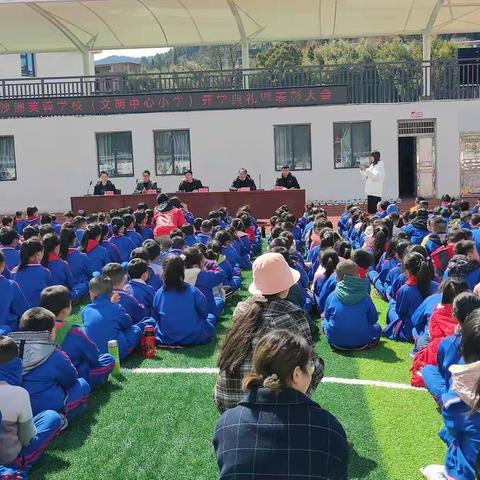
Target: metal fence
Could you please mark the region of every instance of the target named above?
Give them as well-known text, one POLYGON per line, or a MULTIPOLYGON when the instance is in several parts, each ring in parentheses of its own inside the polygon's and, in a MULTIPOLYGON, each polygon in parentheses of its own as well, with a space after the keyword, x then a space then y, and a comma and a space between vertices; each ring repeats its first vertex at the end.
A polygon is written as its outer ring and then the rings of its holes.
POLYGON ((358 104, 365 103, 393 103, 418 101, 424 97, 439 100, 480 98, 480 63, 473 61, 453 61, 413 62, 397 62, 339 65, 321 65, 280 69, 263 69, 177 72, 134 74, 107 74, 91 76, 8 79, 0 80, 0 99, 13 99, 84 96, 144 94, 201 91, 212 91, 296 87, 323 85, 346 84, 349 88, 350 102, 358 104))

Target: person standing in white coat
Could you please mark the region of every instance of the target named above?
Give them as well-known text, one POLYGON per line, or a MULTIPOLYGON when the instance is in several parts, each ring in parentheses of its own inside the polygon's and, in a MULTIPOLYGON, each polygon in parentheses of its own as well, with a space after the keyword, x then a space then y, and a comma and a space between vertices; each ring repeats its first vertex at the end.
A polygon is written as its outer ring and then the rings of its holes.
POLYGON ((362 175, 366 180, 365 187, 365 192, 367 196, 368 204, 368 212, 374 215, 377 211, 377 204, 382 200, 383 190, 383 184, 385 176, 384 164, 380 157, 380 152, 374 150, 369 156, 369 167, 360 166, 360 171, 362 175))

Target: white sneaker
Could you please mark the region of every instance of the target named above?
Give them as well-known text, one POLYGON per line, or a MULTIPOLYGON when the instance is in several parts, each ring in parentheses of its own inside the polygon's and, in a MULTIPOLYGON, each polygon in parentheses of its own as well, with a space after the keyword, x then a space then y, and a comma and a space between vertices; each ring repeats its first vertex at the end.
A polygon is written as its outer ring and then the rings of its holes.
POLYGON ((59 414, 61 418, 61 423, 60 430, 63 432, 68 426, 68 420, 66 416, 62 414, 59 414))
POLYGON ((419 470, 427 480, 447 480, 450 478, 446 472, 444 465, 437 465, 433 464, 424 467, 419 470))

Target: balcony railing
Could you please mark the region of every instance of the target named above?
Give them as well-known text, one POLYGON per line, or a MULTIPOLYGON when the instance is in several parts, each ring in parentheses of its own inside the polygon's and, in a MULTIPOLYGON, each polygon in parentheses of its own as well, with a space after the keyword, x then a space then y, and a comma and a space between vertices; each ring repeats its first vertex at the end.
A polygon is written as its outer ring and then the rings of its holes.
POLYGON ((111 95, 125 95, 180 92, 237 90, 268 88, 277 88, 343 84, 348 86, 350 103, 358 104, 367 103, 389 103, 414 102, 426 97, 437 100, 464 99, 480 99, 480 64, 474 60, 460 63, 454 60, 449 61, 415 62, 397 62, 339 65, 321 65, 280 69, 263 69, 177 72, 134 74, 115 74, 88 76, 11 79, 0 80, 0 99, 13 99, 111 95))

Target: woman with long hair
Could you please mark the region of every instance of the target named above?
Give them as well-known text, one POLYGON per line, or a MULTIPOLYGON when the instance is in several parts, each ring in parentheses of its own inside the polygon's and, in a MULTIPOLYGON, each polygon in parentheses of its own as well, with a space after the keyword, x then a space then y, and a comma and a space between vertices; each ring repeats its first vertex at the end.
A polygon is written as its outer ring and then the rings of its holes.
POLYGON ((381 161, 381 155, 379 151, 372 151, 369 156, 369 167, 360 166, 360 171, 365 181, 365 192, 367 196, 368 206, 368 212, 373 215, 377 213, 377 204, 382 201, 383 189, 383 184, 385 176, 385 171, 383 161, 381 161))

